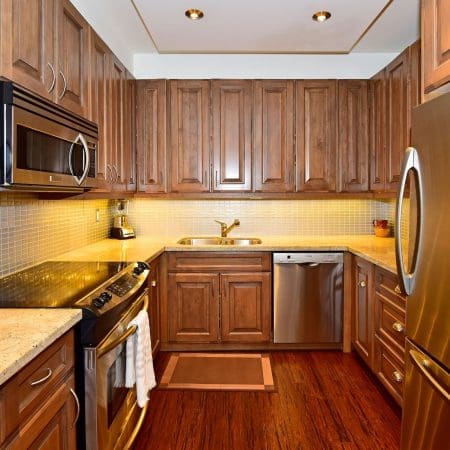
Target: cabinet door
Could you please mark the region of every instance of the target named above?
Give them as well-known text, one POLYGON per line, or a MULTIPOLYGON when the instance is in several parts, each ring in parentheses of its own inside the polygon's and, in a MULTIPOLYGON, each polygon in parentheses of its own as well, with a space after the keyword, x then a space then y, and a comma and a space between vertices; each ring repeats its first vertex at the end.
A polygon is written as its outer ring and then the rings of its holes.
POLYGON ((110 97, 111 142, 108 154, 109 168, 112 175, 113 190, 118 191, 126 190, 123 185, 124 185, 122 165, 122 152, 124 141, 124 126, 123 128, 126 70, 125 68, 115 55, 113 55, 111 69, 111 82, 110 97))
POLYGON ((422 22, 422 48, 423 78, 424 92, 427 94, 446 83, 450 82, 450 29, 449 25, 450 19, 450 0, 422 0, 422 8, 421 12, 422 22))
POLYGON ((110 99, 109 91, 110 85, 110 69, 112 53, 106 45, 91 28, 90 33, 90 90, 89 113, 89 119, 98 124, 99 139, 97 153, 97 177, 99 184, 98 189, 109 191, 111 188, 111 172, 108 167, 108 155, 111 139, 110 114, 110 109, 109 105, 110 99))
POLYGON ((294 188, 294 100, 293 81, 275 80, 260 80, 254 82, 254 169, 254 190, 260 192, 292 192, 294 188))
POLYGON ((234 273, 234 274, 221 274, 221 306, 220 310, 221 322, 221 338, 222 342, 268 342, 270 339, 271 317, 271 278, 270 273, 234 273))
POLYGON ((339 85, 338 125, 339 133, 338 143, 340 178, 340 190, 346 192, 360 192, 368 190, 368 110, 367 106, 368 88, 367 80, 339 80, 339 85))
POLYGON ((296 83, 296 108, 297 182, 297 192, 310 191, 336 191, 336 141, 337 135, 336 80, 303 80, 296 83))
POLYGON ((166 80, 137 80, 137 86, 136 105, 137 109, 136 122, 137 141, 136 141, 138 181, 138 191, 151 193, 167 191, 166 172, 166 80))
POLYGON ((386 173, 385 169, 386 165, 386 89, 385 70, 383 69, 369 81, 369 105, 370 121, 369 125, 370 145, 370 190, 377 191, 384 191, 385 187, 386 173))
POLYGON ((160 299, 159 284, 160 278, 159 273, 159 262, 154 260, 151 264, 151 268, 149 276, 149 317, 151 338, 152 350, 153 359, 159 350, 160 346, 160 299))
POLYGON ((1 25, 1 74, 15 82, 49 99, 53 99, 56 80, 56 74, 54 44, 54 33, 55 19, 54 8, 55 4, 54 0, 2 0, 0 5, 1 25))
POLYGON ((169 341, 176 342, 217 342, 219 337, 218 331, 219 311, 219 274, 203 273, 171 273, 168 277, 168 311, 170 312, 168 321, 169 331, 169 341))
POLYGON ((121 124, 123 131, 123 145, 121 149, 120 161, 121 177, 124 191, 134 192, 136 188, 136 164, 135 139, 135 84, 136 82, 130 72, 127 69, 124 82, 123 117, 121 124))
POLYGON ((373 314, 372 310, 373 268, 372 264, 365 260, 355 257, 353 267, 353 283, 354 287, 353 296, 353 333, 352 342, 356 350, 364 361, 371 367, 373 355, 373 314))
POLYGON ((78 414, 76 409, 80 407, 74 397, 75 382, 74 384, 74 375, 72 375, 52 393, 36 414, 32 416, 29 420, 22 424, 11 442, 7 443, 6 448, 13 450, 29 449, 76 450, 76 431, 75 420, 78 414))
POLYGON ((89 47, 88 39, 89 29, 89 25, 71 3, 69 0, 57 0, 57 10, 56 35, 58 56, 57 79, 56 86, 57 102, 73 112, 88 117, 88 69, 89 47))
POLYGON ((213 138, 213 191, 251 191, 251 158, 252 136, 251 132, 252 110, 252 80, 213 80, 212 85, 212 116, 213 138))
POLYGON ((208 192, 210 184, 209 149, 210 132, 209 121, 209 97, 210 93, 209 82, 205 80, 171 80, 169 84, 170 104, 170 113, 169 111, 171 174, 171 192, 208 192))

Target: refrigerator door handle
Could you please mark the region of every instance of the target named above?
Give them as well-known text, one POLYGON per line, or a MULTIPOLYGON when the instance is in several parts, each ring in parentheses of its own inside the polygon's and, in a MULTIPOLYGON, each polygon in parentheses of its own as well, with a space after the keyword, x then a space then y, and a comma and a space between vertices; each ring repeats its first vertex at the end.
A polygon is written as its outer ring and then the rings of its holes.
POLYGON ((449 382, 449 378, 448 374, 442 374, 443 370, 438 367, 435 363, 412 348, 409 353, 413 361, 421 372, 433 386, 442 395, 450 402, 450 394, 448 391, 449 382), (443 386, 437 378, 444 378, 441 383, 446 384, 443 386))
POLYGON ((396 225, 397 229, 395 235, 396 260, 400 286, 403 292, 410 296, 414 286, 416 271, 417 256, 419 252, 420 238, 422 222, 422 179, 420 169, 418 154, 417 150, 412 147, 408 147, 405 152, 405 155, 397 198, 396 207, 396 225), (405 191, 409 171, 414 175, 417 185, 417 204, 418 220, 416 234, 414 241, 414 247, 413 260, 410 269, 410 273, 406 271, 403 255, 403 248, 401 236, 402 210, 405 191))

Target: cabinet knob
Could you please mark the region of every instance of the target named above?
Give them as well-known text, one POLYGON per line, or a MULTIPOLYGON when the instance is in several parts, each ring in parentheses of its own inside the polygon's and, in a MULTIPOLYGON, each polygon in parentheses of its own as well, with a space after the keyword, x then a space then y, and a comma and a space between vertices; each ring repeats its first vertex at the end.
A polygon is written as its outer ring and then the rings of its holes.
POLYGON ((394 287, 394 292, 398 294, 402 294, 402 291, 399 285, 396 285, 395 289, 394 287))
POLYGON ((156 280, 152 280, 151 282, 151 286, 154 287, 158 286, 157 285, 157 284, 156 280))
POLYGON ((361 281, 358 283, 360 287, 364 288, 366 287, 366 283, 363 279, 363 281, 361 281))
POLYGON ((394 322, 392 325, 392 329, 397 332, 400 333, 404 331, 404 326, 399 322, 394 322))
POLYGON ((394 380, 398 383, 402 383, 403 379, 404 378, 402 373, 398 371, 394 371, 392 375, 394 380))

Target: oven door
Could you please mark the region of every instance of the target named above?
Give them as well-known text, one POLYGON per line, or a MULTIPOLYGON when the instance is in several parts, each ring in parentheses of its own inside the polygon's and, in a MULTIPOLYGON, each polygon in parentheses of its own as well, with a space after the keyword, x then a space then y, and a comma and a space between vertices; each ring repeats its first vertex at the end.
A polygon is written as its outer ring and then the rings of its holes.
POLYGON ((141 309, 148 310, 148 295, 146 289, 143 294, 137 299, 104 340, 95 348, 84 348, 85 404, 85 416, 86 448, 93 450, 123 449, 131 447, 145 417, 147 407, 141 409, 137 406, 135 388, 125 388, 126 346, 126 339, 136 331, 134 327, 128 328, 129 323, 138 313, 141 309))

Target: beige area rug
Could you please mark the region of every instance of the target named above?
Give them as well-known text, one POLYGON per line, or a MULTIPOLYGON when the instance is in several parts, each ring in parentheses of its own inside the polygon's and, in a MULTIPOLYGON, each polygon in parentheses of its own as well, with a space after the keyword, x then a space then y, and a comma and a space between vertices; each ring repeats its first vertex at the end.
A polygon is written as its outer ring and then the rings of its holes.
POLYGON ((158 387, 165 389, 219 390, 260 391, 275 391, 269 355, 263 354, 219 353, 176 353, 171 355, 158 387))

